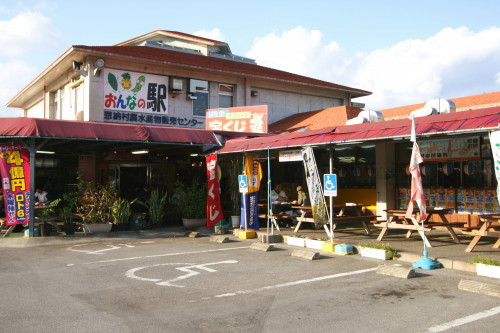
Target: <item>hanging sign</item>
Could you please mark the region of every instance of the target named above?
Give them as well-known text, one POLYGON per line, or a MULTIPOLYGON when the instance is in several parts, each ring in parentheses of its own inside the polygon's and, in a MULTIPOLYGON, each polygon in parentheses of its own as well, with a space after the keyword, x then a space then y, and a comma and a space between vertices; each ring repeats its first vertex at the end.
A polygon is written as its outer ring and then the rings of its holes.
POLYGON ((223 217, 220 199, 219 182, 218 172, 219 170, 217 163, 217 154, 213 154, 206 157, 208 193, 207 200, 207 227, 211 227, 218 223, 223 217))
POLYGON ((300 150, 289 150, 287 151, 280 151, 279 154, 279 162, 287 162, 298 161, 302 161, 302 151, 300 150))
POLYGON ((29 223, 30 187, 30 175, 29 152, 22 144, 9 144, 7 145, 0 145, 0 171, 2 182, 6 215, 6 224, 11 225, 29 223))

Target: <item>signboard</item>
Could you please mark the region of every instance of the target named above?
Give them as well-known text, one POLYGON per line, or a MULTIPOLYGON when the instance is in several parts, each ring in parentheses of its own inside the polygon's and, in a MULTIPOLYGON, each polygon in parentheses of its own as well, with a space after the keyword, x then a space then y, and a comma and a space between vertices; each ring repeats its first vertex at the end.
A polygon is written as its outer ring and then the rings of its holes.
POLYGON ((105 110, 131 111, 141 113, 164 115, 168 114, 168 77, 163 76, 110 69, 104 69, 104 100, 103 102, 105 110))
POLYGON ((324 174, 324 194, 325 196, 329 196, 336 197, 337 195, 337 178, 336 174, 324 174))
POLYGON ((308 147, 304 149, 303 148, 302 153, 308 190, 312 207, 312 211, 314 222, 316 226, 321 226, 325 224, 329 221, 328 213, 326 209, 326 204, 320 176, 319 175, 316 162, 314 157, 314 153, 312 147, 308 147))
POLYGON ((5 204, 6 218, 6 224, 11 225, 29 223, 30 187, 30 176, 29 151, 21 144, 9 144, 7 145, 0 145, 0 172, 2 180, 2 184, 5 204))
POLYGON ((302 150, 290 150, 288 151, 280 151, 279 154, 279 162, 283 162, 302 161, 303 159, 302 154, 302 150))
POLYGON ((267 133, 267 120, 268 116, 267 112, 268 108, 266 104, 259 106, 252 106, 238 107, 219 109, 208 109, 206 112, 206 129, 216 131, 246 132, 257 133, 267 133))
POLYGON ((472 136, 474 137, 460 138, 455 138, 435 140, 426 140, 420 141, 419 146, 421 154, 425 161, 434 161, 458 159, 480 159, 480 136, 472 136))
POLYGON ((242 193, 247 193, 248 191, 248 185, 247 176, 245 175, 238 175, 239 192, 242 193))

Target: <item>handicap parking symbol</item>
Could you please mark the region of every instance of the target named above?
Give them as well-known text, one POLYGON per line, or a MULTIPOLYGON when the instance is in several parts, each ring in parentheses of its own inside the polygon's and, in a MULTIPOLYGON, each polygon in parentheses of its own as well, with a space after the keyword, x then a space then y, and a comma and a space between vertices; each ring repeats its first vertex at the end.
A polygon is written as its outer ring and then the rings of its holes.
POLYGON ((336 197, 337 195, 337 179, 336 174, 324 174, 324 195, 327 196, 332 196, 336 197))
POLYGON ((247 193, 248 191, 248 185, 247 176, 245 175, 240 175, 238 176, 239 192, 242 193, 247 193))

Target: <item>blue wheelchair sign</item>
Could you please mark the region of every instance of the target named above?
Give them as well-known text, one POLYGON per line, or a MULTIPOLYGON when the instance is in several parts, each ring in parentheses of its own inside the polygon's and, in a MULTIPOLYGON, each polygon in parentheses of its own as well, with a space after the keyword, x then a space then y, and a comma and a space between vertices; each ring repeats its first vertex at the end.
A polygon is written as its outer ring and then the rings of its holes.
POLYGON ((337 195, 337 175, 335 174, 324 174, 324 195, 327 196, 331 196, 336 197, 337 195))
POLYGON ((242 193, 247 193, 248 191, 248 186, 247 175, 238 175, 239 192, 242 193))

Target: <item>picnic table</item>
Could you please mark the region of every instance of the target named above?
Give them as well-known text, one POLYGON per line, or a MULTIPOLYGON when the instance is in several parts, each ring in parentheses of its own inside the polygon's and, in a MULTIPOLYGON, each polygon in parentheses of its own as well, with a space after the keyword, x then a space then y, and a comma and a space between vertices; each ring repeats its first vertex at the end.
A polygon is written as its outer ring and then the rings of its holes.
POLYGON ((493 248, 499 249, 500 245, 500 231, 497 230, 500 228, 500 214, 486 214, 479 216, 481 224, 478 230, 471 230, 471 232, 474 236, 468 247, 466 248, 465 252, 471 252, 481 239, 483 237, 493 237, 499 239, 494 243, 493 248))
MULTIPOLYGON (((335 230, 340 223, 355 222, 360 222, 368 235, 372 234, 369 225, 370 221, 375 219, 378 217, 375 215, 363 215, 363 207, 369 206, 362 204, 347 204, 343 205, 333 205, 335 215, 333 216, 332 223, 333 230, 335 230)), ((300 228, 303 222, 307 222, 314 223, 314 220, 312 216, 312 206, 292 206, 293 209, 298 209, 302 211, 301 216, 296 218, 297 222, 296 227, 294 231, 297 232, 300 228)), ((324 225, 325 231, 326 229, 328 235, 330 235, 327 225, 324 225)))
POLYGON ((414 209, 410 218, 405 218, 406 210, 402 209, 389 209, 384 211, 387 213, 387 221, 375 224, 376 227, 381 227, 382 229, 377 239, 379 241, 381 241, 389 229, 394 229, 407 230, 406 238, 408 238, 412 235, 413 231, 417 231, 425 242, 427 247, 432 247, 428 237, 424 237, 424 231, 430 231, 438 227, 445 227, 455 243, 461 243, 452 227, 453 223, 449 222, 445 215, 449 213, 449 209, 433 208, 426 208, 427 217, 424 223, 424 229, 422 229, 422 225, 419 223, 420 219, 420 209, 414 209), (433 215, 439 216, 440 222, 428 222, 433 215))

